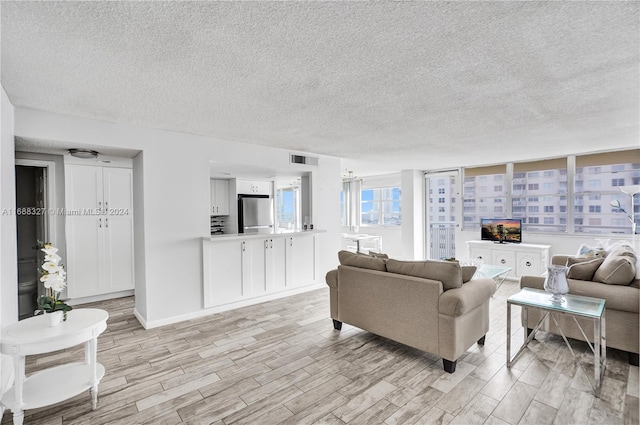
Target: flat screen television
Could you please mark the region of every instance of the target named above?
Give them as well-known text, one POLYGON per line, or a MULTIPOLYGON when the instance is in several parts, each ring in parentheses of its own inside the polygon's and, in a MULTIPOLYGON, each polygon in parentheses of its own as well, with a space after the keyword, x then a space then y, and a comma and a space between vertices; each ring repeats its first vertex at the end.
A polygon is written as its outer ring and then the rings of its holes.
POLYGON ((502 243, 521 243, 522 239, 522 219, 513 219, 481 219, 481 239, 491 241, 502 243))

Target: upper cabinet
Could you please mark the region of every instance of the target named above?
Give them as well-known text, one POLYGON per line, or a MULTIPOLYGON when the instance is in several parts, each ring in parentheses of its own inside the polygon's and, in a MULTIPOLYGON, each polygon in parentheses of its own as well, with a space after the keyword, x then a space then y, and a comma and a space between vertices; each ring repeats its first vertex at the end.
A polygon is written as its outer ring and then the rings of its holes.
POLYGON ((211 179, 210 183, 211 197, 211 208, 210 215, 230 215, 229 192, 229 180, 211 179))
POLYGON ((273 192, 272 191, 273 183, 270 181, 244 180, 238 179, 236 184, 237 194, 267 195, 272 196, 273 192))

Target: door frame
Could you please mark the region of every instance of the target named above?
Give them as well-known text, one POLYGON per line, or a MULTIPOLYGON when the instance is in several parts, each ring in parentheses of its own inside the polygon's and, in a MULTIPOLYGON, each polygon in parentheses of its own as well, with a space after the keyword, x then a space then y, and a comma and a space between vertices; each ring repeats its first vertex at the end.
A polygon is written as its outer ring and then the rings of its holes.
POLYGON ((56 165, 54 161, 15 158, 15 166, 26 166, 42 168, 46 168, 46 178, 45 200, 46 216, 44 221, 45 223, 45 233, 48 242, 50 242, 55 245, 59 245, 57 239, 56 225, 55 220, 50 220, 57 215, 57 210, 55 192, 56 182, 55 178, 56 170, 56 165))

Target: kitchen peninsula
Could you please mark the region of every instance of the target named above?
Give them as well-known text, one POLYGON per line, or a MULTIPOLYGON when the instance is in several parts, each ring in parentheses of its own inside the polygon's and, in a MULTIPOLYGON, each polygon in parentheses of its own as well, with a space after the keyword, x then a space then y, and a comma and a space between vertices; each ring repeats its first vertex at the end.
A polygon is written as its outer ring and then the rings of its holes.
POLYGON ((318 252, 318 239, 324 231, 320 230, 308 231, 285 231, 268 234, 230 234, 202 238, 203 250, 203 262, 204 308, 214 308, 221 311, 257 303, 309 290, 319 283, 318 252))

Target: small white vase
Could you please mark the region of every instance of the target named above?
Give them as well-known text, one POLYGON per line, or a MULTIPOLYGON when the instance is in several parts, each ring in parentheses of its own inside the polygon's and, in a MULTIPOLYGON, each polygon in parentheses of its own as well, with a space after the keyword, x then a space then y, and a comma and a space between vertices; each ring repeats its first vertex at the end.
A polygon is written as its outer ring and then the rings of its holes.
POLYGON ((56 312, 46 313, 45 316, 47 319, 47 325, 50 327, 54 327, 60 325, 63 319, 63 314, 65 314, 61 311, 54 311, 56 312))
POLYGON ((558 265, 549 265, 547 268, 547 276, 544 283, 544 290, 552 294, 551 301, 557 303, 561 303, 565 301, 563 296, 569 292, 569 288, 566 276, 569 267, 558 265))

